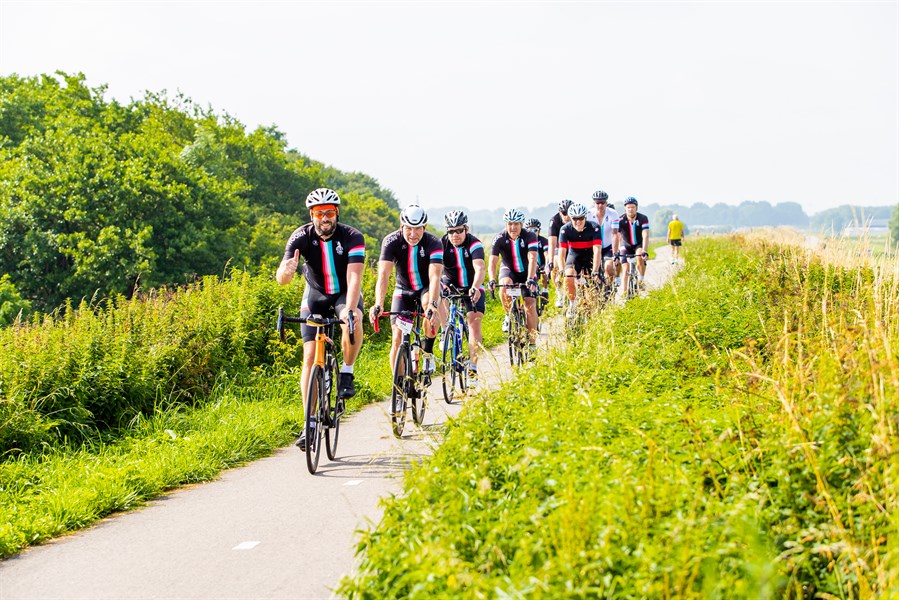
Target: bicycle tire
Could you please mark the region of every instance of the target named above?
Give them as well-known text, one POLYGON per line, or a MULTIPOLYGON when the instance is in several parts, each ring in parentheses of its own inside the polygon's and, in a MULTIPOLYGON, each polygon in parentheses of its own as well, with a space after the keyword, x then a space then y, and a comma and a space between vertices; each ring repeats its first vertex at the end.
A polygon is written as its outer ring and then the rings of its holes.
POLYGON ((459 376, 459 387, 464 394, 468 388, 468 374, 469 350, 468 330, 467 323, 460 320, 461 333, 459 347, 456 356, 456 360, 455 364, 457 368, 459 376))
POLYGON ((518 335, 518 342, 519 350, 518 355, 519 365, 523 365, 529 361, 529 333, 526 324, 526 316, 523 310, 519 309, 516 315, 518 335))
POLYGON ((409 386, 408 381, 413 379, 408 375, 411 371, 411 361, 409 345, 405 343, 400 346, 395 360, 393 382, 391 397, 390 414, 392 429, 395 437, 401 438, 404 428, 406 408, 408 398, 409 386))
POLYGON ((423 423, 426 405, 426 400, 427 388, 430 382, 430 376, 423 371, 423 351, 419 349, 418 356, 418 365, 412 365, 418 368, 413 370, 415 376, 410 379, 410 390, 408 395, 411 399, 411 405, 413 422, 419 426, 423 423))
POLYGON ((337 362, 335 358, 331 357, 328 366, 331 373, 331 384, 325 399, 325 404, 327 415, 328 427, 324 430, 326 452, 329 459, 334 460, 336 456, 342 412, 338 410, 338 403, 336 391, 336 377, 338 377, 337 362))
POLYGON ((446 327, 443 332, 442 371, 442 388, 444 399, 447 404, 451 404, 454 397, 456 371, 454 363, 454 354, 455 336, 452 322, 448 322, 446 327))
POLYGON ((323 400, 323 372, 321 366, 315 365, 311 371, 308 386, 305 422, 306 445, 305 450, 307 467, 311 475, 315 473, 318 467, 321 450, 321 437, 324 424, 320 422, 321 413, 319 409, 323 400))

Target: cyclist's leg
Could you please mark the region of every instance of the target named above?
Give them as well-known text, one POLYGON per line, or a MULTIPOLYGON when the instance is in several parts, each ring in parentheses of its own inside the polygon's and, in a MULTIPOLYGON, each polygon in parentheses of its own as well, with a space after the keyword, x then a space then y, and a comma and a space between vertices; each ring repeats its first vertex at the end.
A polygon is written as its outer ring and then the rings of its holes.
MULTIPOLYGON (((301 385, 304 410, 306 405, 309 379, 314 360, 316 328, 302 323, 301 328, 301 334, 303 342, 303 364, 301 376, 301 385)), ((312 314, 325 315, 329 314, 330 303, 327 297, 315 290, 312 286, 306 285, 302 299, 300 317, 307 318, 312 314)))
POLYGON ((564 278, 566 291, 570 304, 574 303, 576 298, 575 271, 574 263, 572 260, 569 265, 567 263, 564 273, 567 276, 564 278))
MULTIPOLYGON (((396 288, 393 293, 390 312, 395 313, 405 311, 413 311, 416 309, 415 292, 405 292, 396 288)), ((395 368, 396 362, 396 355, 402 341, 402 331, 395 325, 396 315, 391 315, 390 319, 392 327, 392 340, 389 359, 391 371, 395 368)))
MULTIPOLYGON (((361 296, 357 306, 351 310, 354 317, 355 324, 352 344, 350 340, 348 324, 341 324, 342 335, 341 346, 343 364, 339 366, 339 374, 338 395, 342 398, 349 398, 355 396, 354 375, 354 364, 362 345, 363 337, 362 317, 365 313, 361 296)), ((334 310, 339 317, 346 309, 346 295, 342 294, 337 300, 334 310)))
MULTIPOLYGON (((507 267, 501 267, 498 278, 498 283, 501 285, 508 285, 513 283, 512 273, 507 267)), ((500 288, 500 298, 505 312, 508 316, 511 306, 511 297, 508 295, 507 288, 500 288)))
POLYGON ((536 298, 532 297, 523 297, 526 320, 526 326, 528 330, 531 341, 533 344, 536 338, 538 320, 536 308, 536 298))
POLYGON ((469 300, 470 307, 466 315, 469 331, 469 360, 472 365, 476 367, 479 346, 482 342, 482 321, 485 308, 485 297, 482 289, 478 302, 471 304, 469 300))

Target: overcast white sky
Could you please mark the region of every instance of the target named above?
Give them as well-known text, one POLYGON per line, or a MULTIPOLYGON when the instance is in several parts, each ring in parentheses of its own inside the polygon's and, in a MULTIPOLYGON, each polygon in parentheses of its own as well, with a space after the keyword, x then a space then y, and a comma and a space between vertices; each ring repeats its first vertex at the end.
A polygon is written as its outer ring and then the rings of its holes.
POLYGON ((108 96, 126 102, 148 91, 180 91, 200 104, 231 114, 249 127, 275 124, 298 151, 344 170, 365 172, 395 192, 403 205, 418 199, 427 208, 459 203, 473 208, 544 204, 566 198, 588 200, 595 189, 604 189, 616 200, 632 195, 646 203, 738 203, 745 200, 796 201, 810 214, 842 204, 895 205, 899 200, 899 2, 445 2, 53 2, 0 0, 0 73, 28 76, 59 70, 84 73, 91 86, 108 85, 108 96))

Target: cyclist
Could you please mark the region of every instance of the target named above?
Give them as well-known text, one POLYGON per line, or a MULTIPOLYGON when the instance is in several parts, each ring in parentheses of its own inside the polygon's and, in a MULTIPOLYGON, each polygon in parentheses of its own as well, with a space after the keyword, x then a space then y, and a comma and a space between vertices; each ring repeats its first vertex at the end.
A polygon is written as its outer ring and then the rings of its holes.
MULTIPOLYGON (((536 305, 537 282, 536 278, 538 238, 531 232, 523 229, 524 215, 520 210, 510 209, 504 212, 505 229, 493 241, 488 267, 489 289, 495 288, 497 270, 499 266, 499 284, 528 284, 522 294, 526 315, 526 323, 533 351, 535 346, 537 322, 536 305)), ((508 333, 512 300, 505 288, 501 288, 501 300, 506 313, 501 330, 508 333)))
MULTIPOLYGON (((600 229, 602 241, 602 253, 603 269, 607 285, 610 286, 617 275, 620 265, 618 255, 620 240, 619 224, 620 216, 614 208, 608 207, 608 194, 598 189, 593 195, 595 217, 600 229)), ((594 265, 596 271, 600 270, 599 265, 594 265)))
POLYGON ((619 230, 621 237, 621 249, 620 256, 621 260, 623 281, 627 281, 630 266, 627 261, 627 257, 636 257, 639 283, 642 287, 646 268, 646 260, 648 256, 649 238, 649 220, 644 214, 638 212, 638 201, 633 197, 628 197, 624 202, 625 214, 619 221, 619 230))
POLYGON ((548 297, 548 292, 546 288, 548 285, 548 278, 545 267, 547 263, 546 258, 548 254, 549 246, 549 242, 547 238, 540 235, 541 223, 537 218, 528 218, 524 223, 524 228, 537 236, 538 243, 537 258, 537 274, 538 282, 541 282, 541 289, 539 290, 538 307, 538 316, 541 315, 548 297))
MULTIPOLYGON (((565 265, 565 274, 571 276, 586 274, 594 274, 594 265, 600 265, 602 258, 602 240, 600 228, 587 220, 588 209, 585 205, 578 203, 569 205, 568 212, 571 222, 562 227, 559 238, 560 242, 559 262, 565 265)), ((574 316, 576 309, 575 298, 576 294, 574 277, 566 277, 565 285, 569 301, 568 316, 574 316)))
POLYGON ((545 237, 540 235, 541 228, 542 224, 537 218, 527 218, 524 223, 524 228, 537 236, 538 244, 537 255, 538 271, 537 269, 538 277, 546 279, 547 275, 545 270, 547 263, 547 256, 549 256, 549 240, 545 237))
MULTIPOLYGON (((382 244, 375 290, 374 304, 369 311, 370 321, 374 323, 382 311, 382 305, 393 268, 396 264, 396 284, 393 294, 390 312, 417 311, 416 299, 419 299, 425 312, 423 349, 424 355, 423 370, 428 373, 434 373, 436 363, 432 353, 436 333, 437 309, 439 304, 440 280, 443 273, 443 247, 439 238, 425 231, 428 218, 426 213, 419 205, 408 205, 400 213, 401 229, 385 237, 382 244)), ((395 324, 396 317, 391 315, 392 331, 392 344, 390 352, 390 367, 394 368, 396 354, 402 341, 402 332, 395 324)))
MULTIPOLYGON (((567 211, 569 206, 572 204, 572 200, 566 199, 560 202, 558 208, 558 212, 551 217, 549 228, 549 241, 548 262, 546 266, 546 274, 548 278, 552 278, 554 265, 558 263, 557 257, 558 247, 558 237, 562 226, 570 221, 567 211)), ((563 304, 563 297, 560 289, 557 286, 556 308, 562 308, 563 304)))
POLYGON ((684 229, 683 223, 679 219, 677 214, 674 214, 672 220, 668 225, 668 242, 672 250, 672 264, 676 264, 679 258, 679 251, 682 244, 684 229))
MULTIPOLYGON (((444 261, 444 270, 441 282, 445 285, 454 287, 469 295, 465 300, 467 321, 469 332, 469 360, 468 373, 470 386, 477 387, 477 352, 482 340, 481 324, 486 305, 483 284, 486 274, 483 245, 478 238, 469 233, 468 218, 464 212, 456 210, 445 215, 444 219, 447 234, 442 238, 444 261)), ((442 301, 439 311, 439 317, 441 324, 446 322, 448 306, 442 301)))
MULTIPOLYGON (((296 229, 287 242, 284 255, 276 273, 276 279, 280 285, 287 285, 293 280, 301 255, 304 262, 303 270, 306 282, 301 305, 301 317, 306 318, 313 314, 329 317, 333 315, 346 320, 351 311, 357 323, 361 323, 363 312, 361 285, 365 256, 364 235, 356 229, 339 222, 340 199, 336 191, 326 188, 319 188, 308 194, 305 203, 310 212, 311 222, 296 229)), ((353 344, 349 342, 348 325, 341 325, 343 362, 338 379, 338 398, 345 399, 355 396, 353 366, 362 344, 362 327, 355 328, 353 344)), ((316 328, 303 324, 301 329, 303 342, 303 365, 301 377, 301 388, 305 408, 308 382, 314 360, 316 328)), ((305 451, 305 429, 296 444, 305 451)))

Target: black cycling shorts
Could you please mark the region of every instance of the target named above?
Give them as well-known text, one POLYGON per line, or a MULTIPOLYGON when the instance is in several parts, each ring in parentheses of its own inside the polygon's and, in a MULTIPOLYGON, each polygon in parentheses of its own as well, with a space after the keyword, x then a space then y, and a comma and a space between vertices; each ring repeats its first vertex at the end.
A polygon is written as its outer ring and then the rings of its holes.
MULTIPOLYGON (((324 294, 307 283, 302 300, 301 311, 301 317, 306 318, 314 314, 327 318, 337 316, 347 305, 346 292, 338 294, 324 294)), ((314 341, 316 333, 316 328, 303 324, 301 326, 302 338, 304 342, 314 341)), ((364 311, 361 293, 358 305, 360 311, 364 311)))
MULTIPOLYGON (((499 280, 507 278, 511 279, 512 283, 517 284, 523 284, 527 283, 527 272, 516 273, 506 267, 501 267, 499 274, 499 280)), ((526 288, 522 288, 522 297, 525 298, 535 296, 526 288)))
MULTIPOLYGON (((424 288, 417 292, 395 288, 393 293, 390 312, 400 312, 405 311, 414 312, 418 311, 425 312, 423 296, 429 292, 429 288, 424 288)), ((390 315, 391 324, 394 324, 396 320, 396 315, 390 315)))
POLYGON ((582 255, 575 257, 570 253, 569 253, 566 259, 566 268, 574 267, 575 274, 583 273, 581 272, 592 273, 593 265, 592 255, 582 255))

